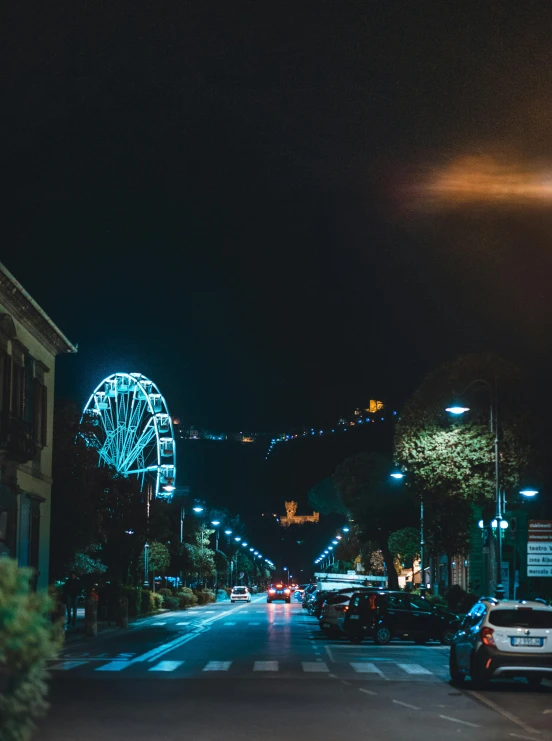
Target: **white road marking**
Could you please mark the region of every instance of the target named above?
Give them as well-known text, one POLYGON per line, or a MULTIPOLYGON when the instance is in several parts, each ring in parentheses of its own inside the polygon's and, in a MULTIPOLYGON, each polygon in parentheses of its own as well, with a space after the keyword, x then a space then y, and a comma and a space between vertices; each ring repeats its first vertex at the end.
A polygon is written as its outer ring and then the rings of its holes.
POLYGON ((377 693, 367 689, 363 688, 359 688, 360 691, 373 696, 377 695, 377 693))
POLYGON ((176 670, 180 666, 185 662, 181 661, 174 661, 164 660, 166 661, 161 661, 157 664, 147 670, 150 671, 159 671, 168 672, 176 670))
MULTIPOLYGON (((393 699, 393 703, 406 707, 410 709, 418 710, 421 709, 417 706, 413 705, 397 700, 393 699)), ((445 716, 440 716, 443 717, 445 716)))
POLYGON ((476 724, 451 717, 450 716, 440 715, 439 717, 443 719, 444 719, 471 727, 481 727, 477 724, 476 724))
POLYGON ((351 662, 351 665, 356 673, 370 673, 377 674, 383 676, 381 670, 374 665, 376 664, 365 662, 351 662))
POLYGON ((228 671, 232 663, 231 661, 209 661, 202 671, 228 671))
POLYGON ((76 661, 78 660, 74 660, 72 661, 63 661, 51 667, 52 670, 60 671, 58 670, 64 671, 69 670, 81 665, 89 663, 85 660, 76 661))
POLYGON ((127 667, 131 664, 131 662, 119 660, 119 661, 116 660, 109 663, 96 668, 95 671, 121 671, 127 667))
POLYGON ((235 626, 236 624, 236 622, 226 622, 222 625, 225 626, 235 626))
POLYGON ((312 672, 314 673, 329 672, 329 669, 326 663, 320 662, 322 663, 314 662, 302 662, 302 667, 304 672, 312 672))
POLYGON ((483 695, 478 692, 468 690, 468 694, 470 694, 506 718, 520 727, 528 733, 534 734, 538 734, 539 732, 511 713, 503 709, 497 704, 484 695, 483 695))
POLYGON ((260 622, 249 622, 248 625, 251 626, 256 626, 260 625, 260 622))
POLYGON ((157 621, 151 624, 156 627, 166 625, 166 621, 161 621, 159 622, 157 621))
POLYGON ((180 622, 176 623, 176 626, 187 626, 191 624, 188 620, 187 622, 180 622))
POLYGON ((398 663, 397 665, 404 671, 408 674, 418 674, 431 675, 432 672, 418 664, 408 664, 398 663))
POLYGON ((511 732, 509 735, 514 738, 523 739, 526 741, 538 741, 533 737, 531 737, 514 733, 511 732))
POLYGON ((255 661, 253 671, 279 671, 279 661, 255 661))

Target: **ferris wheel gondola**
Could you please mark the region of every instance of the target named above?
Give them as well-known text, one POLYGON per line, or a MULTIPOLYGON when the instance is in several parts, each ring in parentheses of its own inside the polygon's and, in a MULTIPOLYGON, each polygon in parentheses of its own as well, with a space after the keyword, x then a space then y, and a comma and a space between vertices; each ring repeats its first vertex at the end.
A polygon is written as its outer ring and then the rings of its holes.
POLYGON ((154 496, 170 498, 175 487, 176 471, 176 449, 172 418, 164 398, 157 387, 150 379, 139 373, 115 373, 102 381, 91 395, 83 411, 83 416, 92 422, 93 435, 92 443, 98 450, 99 464, 113 467, 121 475, 138 478, 141 489, 150 485, 154 496))

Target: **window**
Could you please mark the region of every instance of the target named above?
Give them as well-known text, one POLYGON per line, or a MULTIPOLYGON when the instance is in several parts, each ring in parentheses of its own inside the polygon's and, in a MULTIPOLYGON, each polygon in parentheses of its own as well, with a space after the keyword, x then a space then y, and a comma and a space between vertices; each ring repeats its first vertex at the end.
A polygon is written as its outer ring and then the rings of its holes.
POLYGON ((409 605, 406 596, 400 595, 388 595, 388 605, 389 609, 405 610, 409 609, 409 605))
POLYGON ((34 378, 34 396, 35 400, 34 411, 34 435, 35 439, 40 445, 45 446, 47 442, 47 388, 39 379, 34 378))
POLYGON ((509 628, 548 629, 552 629, 552 610, 546 610, 527 608, 520 608, 516 609, 500 609, 492 610, 489 614, 489 623, 495 626, 509 628))
POLYGON ((410 601, 411 609, 416 612, 431 612, 431 607, 425 599, 415 596, 411 596, 410 601))

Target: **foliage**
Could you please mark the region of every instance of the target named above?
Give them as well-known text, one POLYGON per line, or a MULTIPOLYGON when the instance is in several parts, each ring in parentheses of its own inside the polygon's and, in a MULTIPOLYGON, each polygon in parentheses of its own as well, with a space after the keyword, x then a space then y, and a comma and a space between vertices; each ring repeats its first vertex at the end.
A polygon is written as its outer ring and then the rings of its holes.
POLYGON ((468 612, 478 599, 476 595, 465 591, 458 585, 453 585, 447 590, 446 595, 449 610, 456 613, 464 614, 468 612))
POLYGON ((498 388, 500 399, 500 470, 502 487, 510 491, 517 486, 531 459, 531 427, 518 368, 493 354, 462 356, 453 362, 443 364, 428 375, 402 412, 395 436, 395 454, 397 461, 408 473, 417 490, 433 492, 436 496, 448 498, 462 498, 474 503, 482 504, 494 498, 494 447, 489 425, 490 400, 489 389, 484 383, 471 383, 480 379, 498 388), (445 409, 455 402, 455 394, 465 390, 460 401, 470 408, 469 416, 452 421, 445 409))
POLYGON ((412 515, 404 487, 396 487, 390 476, 392 465, 390 460, 376 453, 360 453, 346 459, 336 470, 333 477, 333 482, 345 506, 350 513, 356 525, 356 532, 361 542, 372 541, 382 553, 386 566, 388 579, 390 588, 398 588, 398 579, 394 566, 394 558, 388 547, 388 538, 391 531, 401 524, 407 524, 412 515))
POLYGON ((310 504, 316 512, 323 514, 329 514, 334 513, 348 515, 348 511, 332 478, 328 477, 323 480, 311 488, 308 493, 308 499, 310 504))
MULTIPOLYGON (((149 545, 148 554, 148 565, 150 573, 157 574, 164 574, 169 567, 171 558, 169 550, 165 544, 153 540, 149 545)), ((139 568, 142 572, 144 569, 144 553, 142 552, 139 559, 139 568)))
POLYGON ((211 603, 216 601, 216 596, 214 592, 209 590, 203 590, 195 592, 198 601, 198 605, 203 605, 211 603))
POLYGON ((173 596, 173 590, 172 590, 168 588, 160 588, 157 593, 162 596, 164 597, 169 596, 173 596))
POLYGON ((139 588, 123 585, 119 585, 114 593, 115 599, 117 599, 116 594, 120 597, 125 596, 128 602, 128 617, 136 617, 141 614, 142 598, 142 590, 139 588))
POLYGON ((141 593, 140 614, 146 615, 150 613, 155 612, 156 609, 154 593, 148 589, 142 589, 141 593))
POLYGON ((389 549, 394 556, 401 562, 410 565, 419 558, 420 553, 420 532, 414 528, 408 527, 392 532, 389 536, 388 541, 389 549))
POLYGON ((74 572, 78 576, 87 576, 101 574, 107 572, 107 567, 99 558, 95 558, 93 554, 97 553, 102 550, 98 544, 93 544, 80 551, 78 551, 68 566, 68 573, 74 572))
POLYGON ((165 601, 166 599, 170 599, 170 597, 164 597, 157 592, 152 593, 152 594, 154 609, 156 611, 160 609, 165 605, 165 601))
POLYGON ((33 732, 35 719, 44 715, 47 708, 47 675, 45 660, 54 656, 61 647, 62 637, 61 625, 51 621, 48 612, 53 606, 47 594, 30 592, 31 570, 19 569, 15 561, 3 557, 0 561, 0 688, 0 738, 4 741, 27 741, 33 732))
POLYGON ((180 609, 184 609, 194 606, 198 603, 198 599, 191 589, 182 587, 178 592, 177 595, 180 609))
POLYGON ((178 598, 174 596, 170 595, 165 595, 167 596, 163 596, 163 606, 170 610, 175 610, 179 609, 180 603, 178 598))

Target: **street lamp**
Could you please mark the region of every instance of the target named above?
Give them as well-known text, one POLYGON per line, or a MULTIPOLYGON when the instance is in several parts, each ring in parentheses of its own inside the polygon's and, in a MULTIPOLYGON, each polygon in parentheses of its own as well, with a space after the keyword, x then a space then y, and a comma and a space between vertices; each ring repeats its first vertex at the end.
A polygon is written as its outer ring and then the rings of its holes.
POLYGON ((219 548, 219 531, 220 521, 216 520, 213 521, 211 521, 211 524, 216 527, 215 528, 215 537, 216 535, 215 548, 217 552, 219 548))
POLYGON ((347 526, 345 526, 342 528, 343 532, 349 532, 350 528, 347 526))
POLYGON ((203 511, 203 507, 199 506, 194 506, 193 509, 194 512, 199 513, 203 511))
MULTIPOLYGON (((424 524, 424 504, 423 493, 420 496, 420 594, 423 596, 426 590, 425 573, 424 569, 425 561, 425 547, 424 524)), ((404 472, 397 471, 390 474, 391 477, 396 480, 403 480, 405 476, 404 472)), ((414 584, 414 566, 412 569, 412 581, 414 584)))
POLYGON ((539 494, 538 490, 533 489, 529 488, 525 488, 519 492, 522 496, 529 498, 531 498, 539 494))
MULTIPOLYGON (((500 460, 499 455, 498 401, 497 386, 484 379, 475 379, 461 392, 460 396, 466 393, 469 388, 477 384, 486 388, 489 393, 490 399, 490 430, 494 438, 495 488, 495 496, 496 520, 500 522, 502 519, 502 494, 500 490, 499 464, 500 460)), ((505 592, 502 582, 502 527, 497 527, 497 557, 495 579, 496 577, 496 596, 499 600, 504 598, 505 592)), ((470 410, 468 407, 458 405, 449 407, 445 411, 457 416, 461 415, 470 410)))

